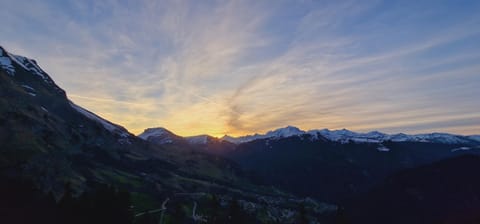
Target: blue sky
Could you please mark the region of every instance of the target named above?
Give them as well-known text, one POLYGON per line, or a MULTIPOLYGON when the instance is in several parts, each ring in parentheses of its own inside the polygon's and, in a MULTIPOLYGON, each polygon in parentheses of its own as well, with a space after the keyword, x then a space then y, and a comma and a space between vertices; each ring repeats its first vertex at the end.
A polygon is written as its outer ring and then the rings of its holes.
POLYGON ((67 91, 69 97, 78 104, 137 133, 148 127, 162 126, 182 135, 208 134, 219 136, 224 134, 239 135, 264 131, 293 124, 303 129, 329 128, 334 129, 346 128, 357 131, 377 130, 392 133, 451 132, 465 134, 480 134, 480 1, 281 1, 52 1, 34 1, 0 0, 0 44, 9 51, 33 58, 67 91))

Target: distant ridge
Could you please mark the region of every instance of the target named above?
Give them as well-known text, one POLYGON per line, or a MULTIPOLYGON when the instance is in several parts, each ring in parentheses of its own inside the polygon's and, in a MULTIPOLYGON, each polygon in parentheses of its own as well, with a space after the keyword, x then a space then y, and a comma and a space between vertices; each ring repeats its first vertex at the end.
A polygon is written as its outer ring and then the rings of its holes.
POLYGON ((177 140, 182 139, 186 142, 193 145, 203 145, 213 141, 224 141, 235 144, 240 144, 263 139, 278 139, 296 136, 304 137, 311 140, 315 140, 324 139, 335 142, 344 143, 354 142, 359 143, 381 143, 390 141, 395 142, 419 142, 430 143, 453 144, 463 144, 480 145, 480 135, 474 135, 468 136, 446 133, 408 134, 401 133, 395 134, 388 134, 377 131, 373 131, 365 133, 355 132, 345 129, 336 130, 322 129, 305 131, 293 126, 287 126, 269 131, 264 134, 256 134, 237 137, 226 135, 220 138, 207 135, 202 135, 182 137, 175 134, 163 127, 157 128, 149 128, 139 135, 140 138, 147 140, 151 138, 155 138, 157 143, 164 144, 172 143, 174 138, 177 140))
POLYGON ((480 143, 480 136, 476 135, 471 136, 467 136, 445 133, 439 133, 417 134, 410 135, 402 133, 394 134, 387 134, 377 131, 373 131, 366 133, 360 133, 351 131, 346 129, 336 130, 332 130, 326 129, 305 131, 293 126, 287 126, 287 127, 275 129, 264 134, 258 134, 235 137, 226 135, 222 137, 223 140, 238 144, 254 141, 259 139, 280 138, 295 136, 305 136, 313 139, 317 139, 322 137, 332 141, 344 143, 352 142, 379 143, 388 141, 399 142, 426 142, 450 144, 457 144, 480 143))

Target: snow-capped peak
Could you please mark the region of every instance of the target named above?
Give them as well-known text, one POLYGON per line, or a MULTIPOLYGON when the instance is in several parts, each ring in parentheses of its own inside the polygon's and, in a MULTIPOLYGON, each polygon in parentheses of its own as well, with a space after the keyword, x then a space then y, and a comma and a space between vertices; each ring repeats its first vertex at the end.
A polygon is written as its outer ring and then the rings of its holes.
POLYGON ((376 131, 365 133, 359 133, 350 131, 345 129, 339 130, 335 130, 331 131, 327 129, 321 130, 314 130, 307 132, 313 135, 317 133, 328 139, 332 141, 336 141, 344 143, 351 141, 356 142, 361 142, 380 143, 385 141, 402 142, 428 142, 432 143, 455 144, 463 144, 470 143, 472 139, 470 139, 464 136, 442 133, 418 134, 411 135, 403 134, 404 133, 394 134, 390 135, 376 131))
POLYGON ((158 127, 154 128, 148 128, 144 130, 144 132, 137 136, 139 137, 145 140, 146 140, 151 137, 161 137, 165 135, 172 133, 166 129, 162 127, 158 127))
POLYGON ((17 71, 14 65, 15 65, 19 68, 38 76, 42 78, 44 82, 50 84, 54 83, 52 79, 48 76, 48 74, 39 67, 35 60, 22 56, 17 55, 10 53, 0 46, 0 67, 4 69, 9 75, 14 76, 17 71))
POLYGON ((277 129, 272 131, 268 131, 267 133, 263 134, 257 134, 238 137, 234 137, 226 135, 227 136, 222 137, 223 140, 228 141, 232 143, 238 144, 252 141, 260 139, 275 138, 284 138, 288 137, 301 135, 306 134, 306 132, 296 127, 292 126, 288 126, 286 127, 277 129))
POLYGON ((288 126, 284 128, 275 129, 277 130, 267 132, 264 136, 269 138, 274 137, 287 137, 305 134, 306 132, 296 127, 292 126, 288 126))
POLYGON ((311 130, 306 132, 295 127, 289 126, 288 127, 282 128, 267 132, 266 134, 257 134, 238 137, 225 136, 221 139, 237 144, 248 142, 259 139, 275 138, 279 138, 302 135, 306 134, 310 135, 312 140, 317 140, 321 137, 328 139, 328 140, 343 143, 353 142, 364 143, 381 143, 386 141, 401 142, 424 142, 448 144, 468 144, 472 143, 476 144, 480 144, 480 136, 465 136, 443 133, 418 134, 410 135, 400 133, 391 135, 376 131, 372 131, 367 133, 358 133, 346 129, 336 130, 323 129, 319 130, 311 130))
POLYGON ((15 70, 13 66, 11 58, 8 56, 8 52, 6 52, 0 45, 0 68, 4 69, 8 74, 14 76, 15 72, 15 70))
POLYGON ((346 129, 336 130, 323 129, 321 130, 311 130, 307 132, 315 137, 322 136, 332 141, 342 142, 343 143, 351 141, 358 142, 368 142, 375 143, 384 141, 387 135, 383 133, 377 131, 373 131, 368 133, 357 133, 346 129))
POLYGON ((145 129, 143 133, 141 133, 138 137, 148 141, 151 141, 160 144, 169 144, 173 143, 177 140, 175 139, 181 138, 168 130, 162 127, 158 127, 154 128, 151 128, 145 129))

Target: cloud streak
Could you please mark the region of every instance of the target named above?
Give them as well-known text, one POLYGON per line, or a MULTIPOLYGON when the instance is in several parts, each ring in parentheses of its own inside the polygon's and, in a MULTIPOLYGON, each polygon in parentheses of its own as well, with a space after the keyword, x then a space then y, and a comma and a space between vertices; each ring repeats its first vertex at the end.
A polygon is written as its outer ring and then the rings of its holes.
POLYGON ((480 17, 476 14, 479 4, 472 2, 463 7, 450 7, 455 3, 447 1, 436 4, 385 3, 376 1, 355 2, 347 1, 332 3, 317 1, 263 3, 256 1, 100 1, 78 1, 59 4, 47 1, 20 2, 6 1, 0 10, 0 25, 5 28, 0 35, 0 44, 14 52, 35 58, 69 94, 75 102, 137 133, 148 127, 163 126, 182 135, 192 135, 206 133, 218 136, 225 134, 238 135, 264 131, 286 125, 295 125, 304 129, 323 128, 346 128, 363 131, 377 129, 388 132, 401 132, 450 131, 463 134, 480 133, 480 101, 476 98, 480 93, 477 87, 480 82, 478 62, 480 55, 479 33, 480 17))

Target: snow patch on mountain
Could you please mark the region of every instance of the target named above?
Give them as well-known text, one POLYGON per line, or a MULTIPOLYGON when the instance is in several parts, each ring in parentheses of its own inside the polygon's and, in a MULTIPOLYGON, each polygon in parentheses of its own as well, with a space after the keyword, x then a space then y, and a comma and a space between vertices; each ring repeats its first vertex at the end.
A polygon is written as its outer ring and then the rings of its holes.
POLYGON ((159 137, 163 136, 169 132, 165 129, 160 127, 156 128, 149 128, 144 130, 144 132, 137 136, 139 137, 145 140, 146 140, 151 137, 159 137))
POLYGON ((18 67, 19 66, 25 70, 42 78, 45 82, 49 84, 53 84, 54 83, 52 79, 48 76, 46 72, 41 69, 35 61, 35 60, 27 58, 27 57, 17 55, 10 53, 5 50, 0 46, 0 67, 1 67, 6 70, 8 74, 14 76, 16 71, 14 65, 15 63, 18 67))
POLYGON ((35 89, 27 85, 20 85, 25 89, 33 92, 36 91, 35 89))
POLYGON ((455 135, 444 133, 432 133, 430 134, 423 134, 411 135, 410 138, 411 141, 426 142, 433 142, 449 144, 457 144, 468 143, 468 140, 466 139, 462 136, 455 135))
POLYGON ((350 141, 358 142, 371 143, 379 143, 385 140, 387 135, 383 133, 375 131, 367 133, 357 133, 346 129, 336 130, 331 131, 327 129, 320 130, 311 130, 307 132, 315 137, 322 136, 332 141, 340 142, 342 143, 346 143, 350 141))
POLYGON ((277 130, 267 132, 265 135, 267 138, 271 138, 273 137, 278 138, 285 137, 296 136, 304 134, 306 134, 306 132, 299 129, 299 128, 291 126, 288 126, 284 128, 275 129, 277 130))
POLYGON ((32 96, 36 96, 37 94, 35 89, 29 86, 24 84, 25 85, 21 85, 28 94, 32 96))
POLYGON ((26 58, 26 57, 16 55, 9 53, 7 53, 10 58, 20 66, 26 70, 28 71, 29 69, 25 66, 26 58))
POLYGON ((144 132, 137 136, 145 140, 148 140, 152 138, 159 140, 157 143, 162 144, 168 144, 173 143, 172 135, 173 136, 175 135, 166 129, 161 127, 156 127, 158 128, 149 128, 144 130, 144 132))
POLYGON ((378 151, 382 152, 386 152, 390 151, 390 149, 382 145, 379 145, 377 148, 378 151))
POLYGON ((11 60, 2 48, 0 46, 0 67, 6 71, 9 75, 14 76, 15 72, 15 70, 14 68, 11 60))
POLYGON ((225 136, 221 137, 222 140, 237 144, 240 143, 241 143, 241 142, 240 138, 245 138, 246 136, 236 138, 237 137, 233 137, 228 135, 223 135, 225 136))
POLYGON ((466 151, 472 149, 469 147, 460 147, 458 148, 452 149, 451 152, 460 151, 466 151))
POLYGON ((126 138, 130 135, 126 129, 120 126, 114 124, 104 119, 85 109, 77 105, 70 101, 70 103, 71 107, 88 118, 101 124, 104 128, 113 133, 119 134, 122 138, 126 138))
POLYGON ((238 137, 234 137, 226 135, 222 137, 223 140, 228 141, 232 143, 237 144, 248 142, 250 142, 258 139, 262 139, 266 138, 264 135, 256 134, 252 135, 250 135, 238 137))
POLYGON ((19 65, 26 70, 31 72, 36 75, 41 77, 45 82, 50 84, 54 82, 48 77, 48 76, 45 71, 42 70, 37 64, 34 60, 21 56, 8 53, 11 59, 12 59, 19 65))
POLYGON ((232 143, 238 144, 252 141, 260 139, 279 138, 284 138, 294 136, 299 136, 304 134, 308 134, 304 131, 299 129, 299 128, 292 126, 288 126, 284 128, 275 129, 277 130, 270 131, 264 134, 258 134, 250 135, 239 137, 234 137, 226 135, 227 136, 222 137, 223 140, 228 141, 232 143))
POLYGON ((330 140, 339 142, 346 143, 350 141, 356 142, 375 143, 380 143, 385 141, 402 142, 428 142, 432 143, 455 144, 467 144, 471 141, 463 136, 455 135, 444 133, 439 133, 421 134, 409 135, 401 133, 397 134, 390 135, 376 131, 365 133, 358 133, 350 131, 345 129, 332 131, 327 129, 321 130, 314 130, 307 132, 313 135, 317 134, 322 136, 330 140))

